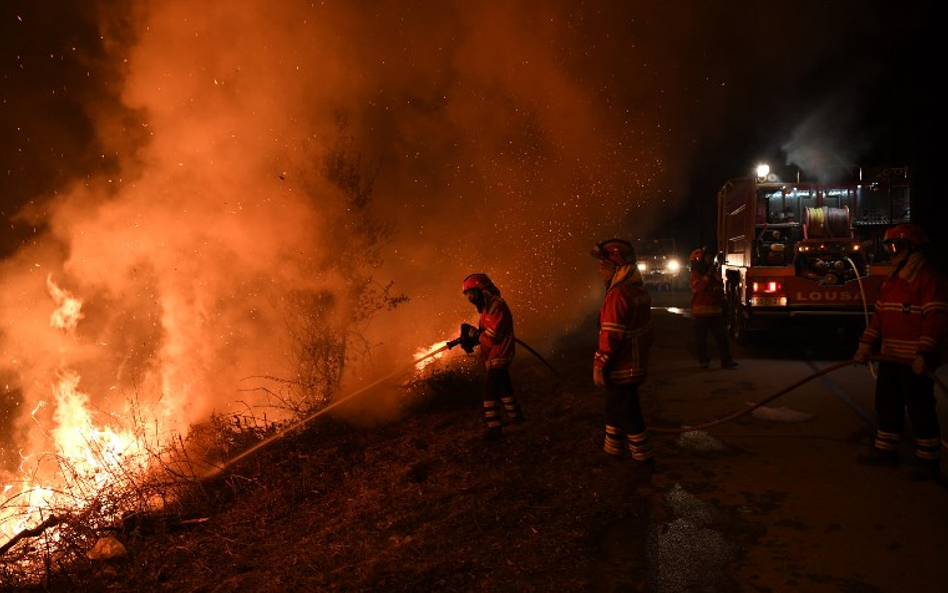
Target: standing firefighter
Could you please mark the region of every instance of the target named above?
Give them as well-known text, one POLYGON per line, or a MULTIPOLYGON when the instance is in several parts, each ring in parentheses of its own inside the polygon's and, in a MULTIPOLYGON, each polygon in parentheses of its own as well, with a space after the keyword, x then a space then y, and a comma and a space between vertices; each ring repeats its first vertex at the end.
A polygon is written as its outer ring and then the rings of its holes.
POLYGON ((714 258, 707 247, 701 247, 694 250, 689 257, 691 266, 690 285, 692 292, 692 312, 699 364, 703 368, 708 368, 710 360, 707 338, 709 330, 715 341, 721 361, 721 368, 732 369, 738 366, 732 358, 723 320, 723 283, 719 268, 715 263, 714 258))
POLYGON ((502 425, 505 414, 509 424, 519 424, 525 420, 513 390, 509 369, 515 353, 514 317, 499 290, 485 273, 474 273, 463 279, 462 292, 475 307, 480 315, 478 328, 466 323, 461 325, 461 346, 469 353, 479 344, 487 369, 483 398, 483 410, 486 429, 484 436, 485 440, 498 440, 503 436, 502 425))
POLYGON ((593 359, 593 378, 596 386, 606 388, 604 452, 619 457, 627 447, 636 466, 651 472, 654 466, 653 453, 641 407, 638 390, 647 373, 649 351, 653 336, 653 328, 650 315, 651 298, 644 286, 641 274, 637 268, 634 250, 629 242, 619 239, 611 239, 596 245, 591 254, 599 261, 599 274, 607 290, 600 313, 598 347, 593 359))
POLYGON ((923 248, 928 242, 921 228, 913 224, 903 224, 888 229, 884 237, 883 244, 896 267, 882 285, 870 324, 862 335, 853 360, 857 363, 866 363, 872 353, 879 352, 883 358, 879 363, 875 395, 875 407, 878 425, 873 445, 868 454, 857 457, 859 463, 895 467, 899 465, 899 446, 906 409, 915 435, 915 466, 910 475, 911 480, 940 479, 940 429, 934 394, 934 382, 930 374, 938 365, 938 347, 948 334, 948 280, 924 257, 923 248))

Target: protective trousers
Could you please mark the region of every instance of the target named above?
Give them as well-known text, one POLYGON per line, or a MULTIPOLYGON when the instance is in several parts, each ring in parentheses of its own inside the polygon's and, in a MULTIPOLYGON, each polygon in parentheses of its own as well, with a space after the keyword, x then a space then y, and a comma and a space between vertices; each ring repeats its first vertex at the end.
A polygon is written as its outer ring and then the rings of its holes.
POLYGON ((876 384, 875 403, 878 426, 874 446, 878 449, 890 453, 897 452, 904 425, 906 411, 915 435, 915 454, 920 460, 935 464, 940 458, 940 427, 934 394, 934 383, 931 377, 914 373, 908 365, 880 360, 876 384))
POLYGON ((612 455, 620 455, 626 446, 634 460, 642 462, 652 459, 652 449, 640 403, 638 392, 640 382, 621 384, 610 384, 606 386, 606 394, 605 413, 606 419, 604 451, 612 455))
POLYGON ((708 364, 710 360, 709 350, 707 340, 707 334, 710 332, 714 339, 723 365, 729 364, 732 360, 723 319, 720 315, 711 317, 694 317, 694 329, 699 363, 704 364, 708 364))
POLYGON ((484 388, 483 401, 485 425, 488 429, 501 427, 505 415, 511 422, 519 422, 523 420, 523 415, 518 401, 514 394, 510 374, 508 368, 492 368, 488 370, 484 388))

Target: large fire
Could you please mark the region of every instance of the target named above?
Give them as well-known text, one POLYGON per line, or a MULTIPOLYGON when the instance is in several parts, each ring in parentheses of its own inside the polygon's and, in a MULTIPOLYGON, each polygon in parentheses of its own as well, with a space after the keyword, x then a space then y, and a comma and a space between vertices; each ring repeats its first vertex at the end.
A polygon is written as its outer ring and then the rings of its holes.
MULTIPOLYGON (((114 414, 104 414, 90 408, 90 396, 79 389, 80 375, 73 370, 64 366, 57 370, 48 394, 49 400, 40 399, 32 410, 31 417, 46 438, 47 448, 34 452, 22 453, 18 475, 3 486, 3 501, 0 505, 0 533, 6 540, 59 514, 81 512, 104 491, 128 488, 146 471, 150 455, 145 446, 154 435, 146 434, 143 418, 122 418, 114 414)), ((49 319, 50 326, 68 333, 74 332, 83 315, 81 301, 47 277, 47 288, 55 307, 49 319)), ((125 510, 118 506, 115 513, 125 510)))

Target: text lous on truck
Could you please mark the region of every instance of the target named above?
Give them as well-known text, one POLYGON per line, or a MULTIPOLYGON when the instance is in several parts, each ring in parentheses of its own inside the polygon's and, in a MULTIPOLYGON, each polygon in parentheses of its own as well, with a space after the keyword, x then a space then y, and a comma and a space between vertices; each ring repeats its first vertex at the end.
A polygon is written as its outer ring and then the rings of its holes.
POLYGON ((871 170, 849 169, 845 181, 830 183, 804 182, 798 172, 794 181, 783 181, 772 173, 729 180, 718 193, 718 248, 723 254, 722 272, 725 282, 726 319, 729 332, 736 341, 742 342, 754 331, 773 328, 780 321, 802 316, 822 316, 828 321, 867 321, 880 286, 891 267, 881 244, 886 228, 911 221, 909 169, 904 167, 871 170))

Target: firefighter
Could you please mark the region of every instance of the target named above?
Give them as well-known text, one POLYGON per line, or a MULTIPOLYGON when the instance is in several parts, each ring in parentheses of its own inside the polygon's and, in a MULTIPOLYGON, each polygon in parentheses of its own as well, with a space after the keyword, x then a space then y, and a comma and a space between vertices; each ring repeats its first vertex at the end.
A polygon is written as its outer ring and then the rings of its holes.
POLYGON ((490 441, 495 441, 503 437, 502 426, 506 417, 507 424, 522 424, 525 419, 513 389, 509 369, 515 354, 515 343, 514 322, 510 308, 502 297, 500 291, 486 274, 474 273, 465 278, 462 285, 462 292, 475 307, 480 316, 477 328, 464 322, 461 326, 460 344, 468 353, 472 353, 475 346, 479 346, 487 371, 483 394, 483 411, 486 428, 484 438, 490 441))
POLYGON ((870 465, 897 467, 900 461, 898 451, 906 410, 915 435, 915 462, 910 474, 910 480, 940 480, 940 428, 937 414, 932 373, 938 365, 938 349, 948 334, 948 281, 926 257, 924 251, 928 241, 921 228, 913 223, 888 228, 884 236, 883 244, 895 267, 883 284, 874 307, 874 315, 860 339, 853 361, 863 365, 872 354, 878 352, 884 358, 879 361, 875 392, 875 408, 878 425, 873 444, 868 454, 857 456, 857 462, 870 465))
POLYGON ((720 269, 708 247, 701 247, 694 250, 689 257, 691 269, 690 276, 690 285, 692 293, 692 312, 699 364, 702 369, 707 369, 710 362, 707 338, 709 331, 716 342, 721 362, 721 367, 725 369, 733 369, 738 366, 732 357, 725 329, 723 315, 723 281, 720 274, 720 269))
POLYGON ((591 253, 599 262, 598 272, 606 290, 599 318, 598 347, 593 358, 593 379, 596 386, 605 389, 605 427, 604 450, 607 454, 619 457, 628 449, 636 468, 651 472, 654 468, 653 453, 639 397, 639 387, 647 375, 649 351, 653 340, 653 327, 650 314, 651 299, 636 264, 636 257, 632 244, 622 239, 611 239, 597 244, 591 253))

